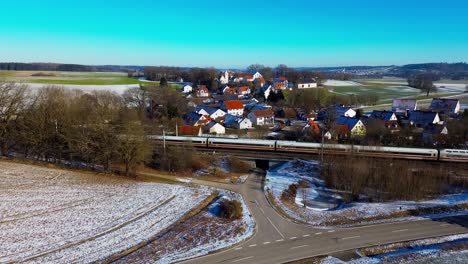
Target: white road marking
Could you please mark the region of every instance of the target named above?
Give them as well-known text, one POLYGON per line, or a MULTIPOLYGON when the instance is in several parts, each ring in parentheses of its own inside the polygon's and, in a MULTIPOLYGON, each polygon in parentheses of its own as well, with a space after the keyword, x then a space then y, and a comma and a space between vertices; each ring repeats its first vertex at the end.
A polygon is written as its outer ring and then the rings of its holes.
POLYGON ((246 260, 249 259, 254 258, 254 256, 249 256, 251 257, 247 257, 239 259, 232 261, 233 263, 246 260))
POLYGON ((400 230, 396 230, 392 231, 392 233, 403 232, 408 231, 408 229, 402 229, 400 230))
POLYGON ((323 232, 319 232, 315 233, 315 235, 321 235, 322 233, 323 232))
POLYGON ((264 210, 262 209, 264 208, 259 207, 259 208, 263 214, 265 214, 264 210))
POLYGON ((281 242, 285 240, 283 239, 278 239, 280 240, 276 240, 276 242, 281 242))
POLYGON ((341 239, 344 240, 359 238, 361 236, 351 236, 353 237, 347 237, 341 239))
POLYGON ((289 239, 293 240, 297 238, 298 237, 292 237, 289 239))
POLYGON ((311 235, 307 234, 305 235, 302 236, 304 237, 309 237, 311 235))
POLYGON ((447 223, 446 224, 442 224, 439 226, 443 227, 446 227, 452 225, 447 223))
POLYGON ((262 243, 265 245, 272 243, 268 241, 266 242, 262 243))
POLYGON ((331 233, 335 232, 335 230, 334 230, 330 230, 326 232, 331 233))
POLYGON ((237 247, 239 248, 235 248, 235 250, 241 250, 243 248, 241 247, 237 247))
POLYGON ((286 238, 284 236, 279 230, 273 223, 270 218, 266 216, 267 219, 270 223, 280 235, 282 238, 286 238))
POLYGON ((298 246, 290 248, 291 250, 305 247, 308 247, 308 245, 300 245, 302 246, 298 246))
POLYGON ((258 245, 256 244, 251 244, 253 245, 249 245, 249 247, 254 247, 258 245))

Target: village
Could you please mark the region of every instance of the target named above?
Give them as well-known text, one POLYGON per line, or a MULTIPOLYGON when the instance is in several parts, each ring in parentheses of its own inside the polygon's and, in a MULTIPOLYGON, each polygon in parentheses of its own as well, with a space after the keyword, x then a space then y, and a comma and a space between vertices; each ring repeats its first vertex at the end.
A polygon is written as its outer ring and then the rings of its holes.
POLYGON ((183 84, 182 94, 188 99, 190 112, 182 125, 178 127, 177 134, 181 136, 202 136, 256 138, 318 142, 324 141, 334 143, 357 143, 373 145, 441 146, 462 147, 465 143, 461 134, 450 138, 450 132, 457 133, 457 131, 450 131, 448 124, 461 124, 463 120, 459 99, 447 98, 433 98, 429 105, 420 107, 416 98, 394 98, 391 106, 383 106, 372 111, 364 110, 358 105, 351 106, 336 102, 310 110, 299 107, 283 105, 277 101, 285 98, 283 93, 293 93, 299 91, 309 92, 326 89, 314 78, 302 78, 295 83, 289 82, 286 77, 272 78, 266 81, 259 72, 251 73, 224 71, 219 74, 218 82, 222 85, 217 89, 209 89, 204 85, 183 84))

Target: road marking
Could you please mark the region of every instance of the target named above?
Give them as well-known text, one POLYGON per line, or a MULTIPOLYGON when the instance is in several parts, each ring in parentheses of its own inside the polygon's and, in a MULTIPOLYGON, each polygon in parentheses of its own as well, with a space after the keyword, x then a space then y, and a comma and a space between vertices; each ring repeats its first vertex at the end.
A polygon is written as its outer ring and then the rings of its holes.
POLYGON ((254 258, 254 256, 249 256, 251 257, 247 257, 239 259, 232 261, 233 263, 246 260, 249 259, 254 258))
POLYGON ((268 241, 266 242, 262 243, 265 245, 272 243, 268 241))
POLYGON ((361 236, 351 236, 353 237, 347 237, 341 239, 344 240, 359 238, 361 236))
POLYGON ((297 238, 298 237, 292 237, 289 239, 293 240, 297 238))
POLYGON ((311 235, 307 234, 305 235, 302 236, 304 237, 309 237, 311 235))
POLYGON ((265 214, 264 210, 262 209, 264 208, 259 207, 260 211, 264 214, 265 214))
POLYGON ((322 233, 323 232, 319 232, 315 233, 315 235, 321 235, 322 233))
POLYGON ((392 233, 403 232, 408 231, 408 229, 402 229, 400 230, 396 230, 392 231, 392 233))
POLYGON ((285 240, 283 239, 278 239, 280 240, 276 240, 276 242, 281 242, 285 240))
POLYGON ((249 245, 249 247, 254 247, 258 245, 256 244, 251 244, 253 245, 249 245))
POLYGON ((286 238, 284 236, 279 230, 273 223, 270 218, 266 216, 267 219, 270 223, 280 235, 282 238, 286 238))
POLYGON ((296 249, 303 248, 304 247, 308 247, 308 245, 300 245, 302 246, 298 246, 290 248, 291 250, 296 249))
POLYGON ((237 247, 239 248, 235 248, 235 250, 241 250, 243 248, 241 247, 237 247))
POLYGON ((331 233, 335 232, 335 230, 334 230, 330 230, 326 232, 331 233))
POLYGON ((446 227, 452 225, 447 223, 446 224, 442 224, 439 226, 443 227, 446 227))

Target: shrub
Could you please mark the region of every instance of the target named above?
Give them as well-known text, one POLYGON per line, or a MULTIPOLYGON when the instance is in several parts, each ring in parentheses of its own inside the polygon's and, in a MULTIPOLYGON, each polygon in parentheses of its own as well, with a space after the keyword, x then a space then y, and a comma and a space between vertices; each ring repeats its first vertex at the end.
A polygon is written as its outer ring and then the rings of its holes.
POLYGON ((238 158, 233 156, 230 156, 227 158, 229 163, 231 172, 236 173, 247 173, 251 168, 251 166, 246 162, 238 158))
POLYGON ((289 189, 284 190, 282 194, 282 199, 289 201, 291 201, 291 202, 295 200, 297 194, 297 190, 299 187, 299 185, 297 184, 292 184, 287 188, 289 189))
POLYGON ((240 202, 236 200, 227 200, 223 199, 220 203, 220 216, 227 219, 239 219, 241 218, 243 214, 243 210, 242 206, 240 202))

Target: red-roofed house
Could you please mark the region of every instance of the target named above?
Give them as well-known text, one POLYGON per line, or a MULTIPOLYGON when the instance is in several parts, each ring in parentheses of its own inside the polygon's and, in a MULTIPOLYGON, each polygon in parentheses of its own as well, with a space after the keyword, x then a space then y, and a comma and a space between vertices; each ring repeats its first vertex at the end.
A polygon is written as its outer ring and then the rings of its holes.
POLYGON ((247 86, 243 86, 239 88, 239 91, 241 95, 249 95, 251 92, 250 88, 247 86))
POLYGON ((198 97, 209 97, 209 92, 208 88, 204 85, 198 85, 198 88, 197 93, 198 97))
POLYGON ((239 100, 232 100, 228 101, 224 101, 223 111, 224 109, 228 114, 236 116, 242 116, 244 112, 244 107, 241 101, 239 100))
POLYGON ((253 124, 258 126, 265 125, 270 125, 274 124, 274 115, 272 110, 270 109, 267 109, 263 110, 254 110, 250 113, 249 113, 248 117, 252 122, 253 124))

